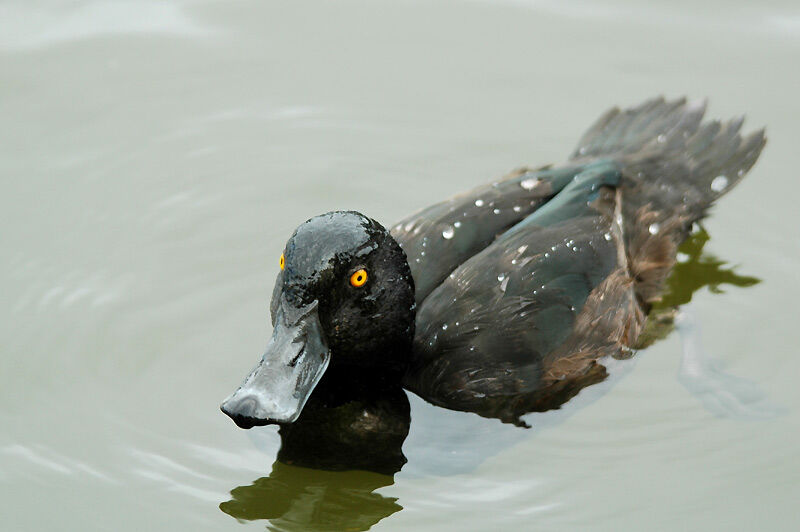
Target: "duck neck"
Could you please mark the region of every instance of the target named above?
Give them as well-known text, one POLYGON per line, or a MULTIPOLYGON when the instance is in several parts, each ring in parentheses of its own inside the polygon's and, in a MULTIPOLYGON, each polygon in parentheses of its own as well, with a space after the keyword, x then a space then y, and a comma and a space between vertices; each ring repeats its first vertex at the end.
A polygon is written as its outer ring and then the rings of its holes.
POLYGON ((332 470, 366 470, 390 475, 399 470, 407 460, 402 452, 402 446, 410 428, 410 406, 405 392, 398 385, 380 391, 368 375, 371 386, 358 386, 354 389, 331 388, 332 379, 323 384, 323 396, 312 395, 298 420, 293 423, 280 425, 281 447, 277 459, 290 464, 317 469, 332 470))
MULTIPOLYGON (((332 363, 326 371, 321 380, 314 390, 314 396, 327 406, 336 406, 343 403, 355 400, 366 401, 384 394, 388 391, 402 388, 402 380, 406 367, 406 363, 392 363, 382 367, 372 366, 361 366, 332 363)), ((405 361, 407 354, 401 360, 405 361)))

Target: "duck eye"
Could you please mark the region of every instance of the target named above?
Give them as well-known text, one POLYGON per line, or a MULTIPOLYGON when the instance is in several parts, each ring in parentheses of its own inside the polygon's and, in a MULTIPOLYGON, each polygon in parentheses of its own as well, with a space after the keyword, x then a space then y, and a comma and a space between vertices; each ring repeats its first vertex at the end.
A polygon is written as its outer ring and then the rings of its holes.
POLYGON ((361 287, 366 283, 367 279, 367 273, 365 269, 360 269, 351 275, 350 280, 350 284, 355 287, 361 287))
POLYGON ((285 264, 285 259, 284 254, 281 254, 279 261, 279 265, 281 270, 284 270, 285 264))

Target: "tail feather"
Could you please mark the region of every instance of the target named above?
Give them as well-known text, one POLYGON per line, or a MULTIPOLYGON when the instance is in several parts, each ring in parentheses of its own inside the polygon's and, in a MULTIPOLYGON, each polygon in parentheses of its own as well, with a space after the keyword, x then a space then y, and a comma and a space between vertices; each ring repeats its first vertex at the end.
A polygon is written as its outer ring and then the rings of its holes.
POLYGON ((605 113, 581 138, 575 151, 572 155, 571 159, 594 158, 611 155, 620 155, 640 152, 649 144, 677 137, 676 133, 692 135, 699 125, 705 110, 705 102, 687 102, 685 98, 668 103, 662 98, 656 98, 631 109, 621 110, 615 107, 605 113))
POLYGON ((664 281, 674 263, 677 247, 688 235, 692 224, 705 216, 713 203, 739 183, 757 160, 766 142, 763 128, 745 136, 740 133, 744 118, 740 117, 724 122, 715 120, 702 122, 707 103, 682 99, 671 102, 657 98, 630 109, 622 110, 615 108, 607 112, 584 134, 571 158, 578 161, 609 158, 621 165, 621 211, 630 271, 636 282, 638 295, 646 302, 657 299, 664 281))
POLYGON ((636 107, 624 110, 614 108, 607 112, 584 134, 571 158, 575 160, 610 158, 621 163, 630 188, 637 190, 627 198, 640 206, 650 203, 687 207, 694 213, 695 220, 701 218, 710 204, 736 185, 756 161, 765 143, 764 129, 760 130, 743 137, 740 133, 744 118, 739 117, 724 123, 715 120, 702 123, 706 108, 706 101, 688 101, 684 98, 670 102, 659 96, 636 107), (681 194, 681 201, 676 203, 671 195, 664 192, 670 189, 681 194))

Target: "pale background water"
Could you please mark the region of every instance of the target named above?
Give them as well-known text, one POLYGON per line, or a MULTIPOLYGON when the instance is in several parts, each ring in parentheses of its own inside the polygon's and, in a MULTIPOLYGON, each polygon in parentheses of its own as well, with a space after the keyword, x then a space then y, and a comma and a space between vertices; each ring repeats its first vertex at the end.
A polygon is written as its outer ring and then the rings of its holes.
POLYGON ((797 530, 800 522, 800 358, 797 347, 800 255, 798 149, 800 121, 800 9, 796 1, 736 2, 535 1, 477 2, 39 1, 5 0, 0 6, 0 254, 0 531, 77 530, 233 530, 319 523, 342 529, 386 515, 376 530, 560 530, 797 530), (749 129, 767 125, 769 144, 750 176, 716 208, 706 227, 713 238, 706 250, 764 281, 753 287, 700 292, 691 303, 691 323, 702 331, 704 349, 727 373, 748 380, 767 397, 745 410, 713 408, 683 387, 677 377, 683 347, 678 332, 639 354, 614 381, 587 390, 560 412, 530 416, 532 431, 433 407, 412 396, 412 431, 403 449, 410 462, 392 481, 337 476, 295 498, 284 488, 262 495, 292 507, 281 520, 237 520, 219 509, 235 489, 269 475, 279 441, 274 427, 247 434, 219 412, 218 405, 256 363, 270 333, 267 307, 282 245, 298 222, 331 209, 357 209, 389 225, 410 212, 518 167, 562 161, 588 124, 612 104, 630 105, 654 95, 711 97, 711 115, 726 118, 746 111, 749 129), (318 516, 313 502, 326 490, 345 498, 384 485, 361 502, 334 503, 329 516, 318 516))

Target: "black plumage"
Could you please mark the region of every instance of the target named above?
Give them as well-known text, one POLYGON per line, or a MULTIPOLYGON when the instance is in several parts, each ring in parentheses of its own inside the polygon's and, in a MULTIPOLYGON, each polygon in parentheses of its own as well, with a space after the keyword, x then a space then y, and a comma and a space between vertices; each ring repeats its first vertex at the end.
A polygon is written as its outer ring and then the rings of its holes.
MULTIPOLYGON (((652 304, 659 298, 679 246, 712 203, 738 183, 757 159, 765 142, 763 131, 741 136, 742 120, 702 122, 705 104, 657 98, 629 110, 611 109, 586 132, 567 163, 560 166, 518 170, 502 179, 427 208, 386 229, 372 219, 355 212, 331 212, 303 223, 289 240, 285 252, 286 268, 276 282, 272 307, 276 328, 291 327, 291 340, 279 345, 305 345, 311 333, 321 336, 314 349, 325 349, 323 368, 303 369, 312 357, 301 348, 289 358, 299 365, 295 402, 272 417, 269 406, 282 401, 270 395, 268 375, 261 381, 267 389, 255 389, 253 376, 222 406, 240 425, 293 422, 312 392, 318 405, 337 406, 402 386, 437 405, 518 423, 521 414, 557 407, 585 386, 605 378, 602 357, 628 357, 637 344, 652 304), (347 278, 361 268, 369 275, 364 287, 349 284, 347 278), (322 375, 309 388, 308 370, 322 375)), ((260 367, 273 367, 277 356, 268 349, 260 367)))

